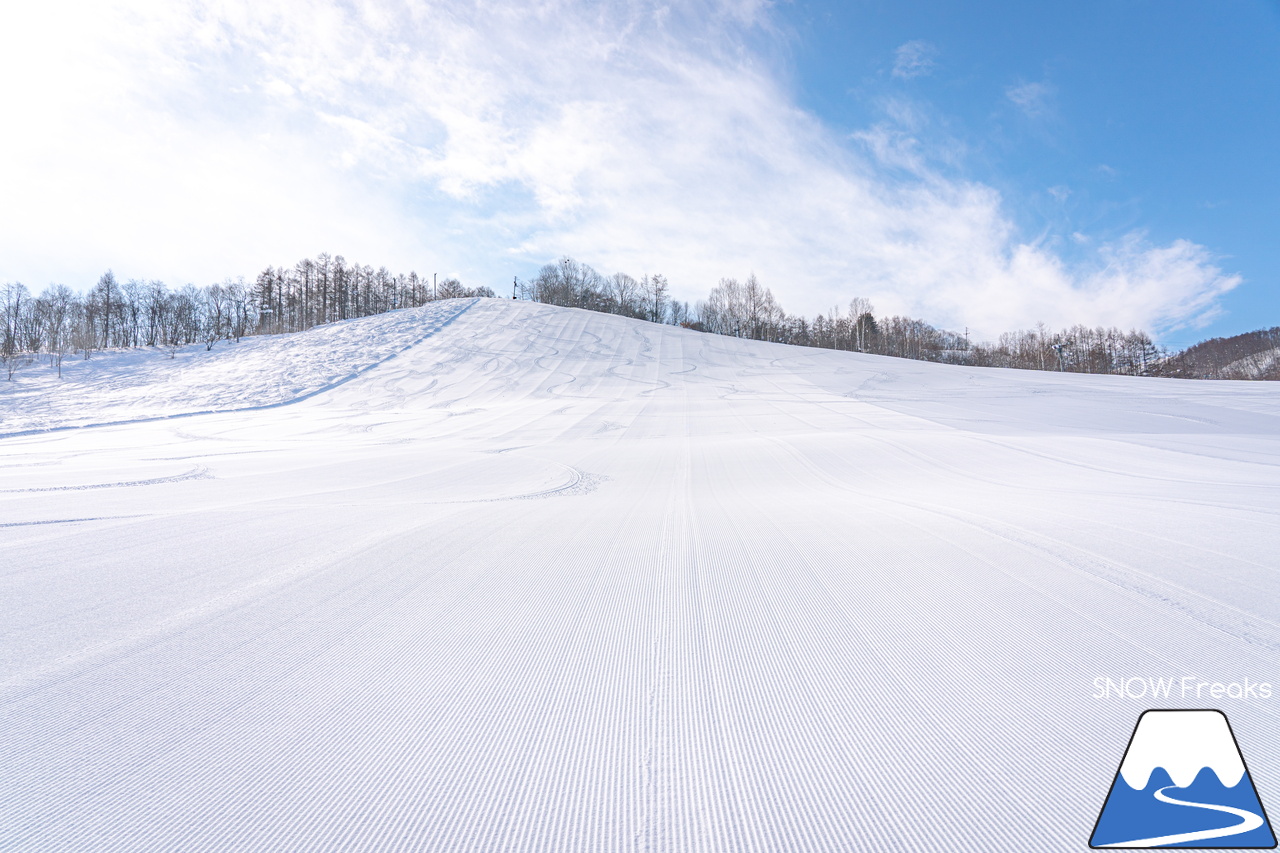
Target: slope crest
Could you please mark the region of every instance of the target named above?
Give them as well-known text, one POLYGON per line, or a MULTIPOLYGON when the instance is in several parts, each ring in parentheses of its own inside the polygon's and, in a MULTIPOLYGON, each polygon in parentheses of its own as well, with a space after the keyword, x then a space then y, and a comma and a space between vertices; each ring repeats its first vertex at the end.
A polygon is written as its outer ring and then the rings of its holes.
POLYGON ((64 361, 62 379, 45 365, 32 365, 0 389, 0 436, 75 427, 283 405, 320 393, 359 375, 435 334, 475 304, 475 299, 457 299, 375 316, 326 324, 301 333, 248 337, 238 342, 220 342, 209 352, 200 344, 184 347, 173 356, 154 348, 94 353, 90 359, 64 361))

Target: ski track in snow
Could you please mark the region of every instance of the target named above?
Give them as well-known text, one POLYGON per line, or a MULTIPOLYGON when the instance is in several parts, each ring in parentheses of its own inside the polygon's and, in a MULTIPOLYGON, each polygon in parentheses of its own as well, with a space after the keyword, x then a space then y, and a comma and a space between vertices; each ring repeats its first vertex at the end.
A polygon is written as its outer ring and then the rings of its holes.
MULTIPOLYGON (((0 851, 585 851, 1082 850, 1139 712, 1181 700, 1094 700, 1095 676, 1178 676, 1280 683, 1280 387, 969 369, 744 341, 572 310, 497 300, 463 300, 167 358, 136 354, 97 355, 61 386, 29 371, 0 401, 0 851)), ((1227 708, 1266 800, 1280 762, 1280 718, 1275 702, 1233 701, 1227 708)))

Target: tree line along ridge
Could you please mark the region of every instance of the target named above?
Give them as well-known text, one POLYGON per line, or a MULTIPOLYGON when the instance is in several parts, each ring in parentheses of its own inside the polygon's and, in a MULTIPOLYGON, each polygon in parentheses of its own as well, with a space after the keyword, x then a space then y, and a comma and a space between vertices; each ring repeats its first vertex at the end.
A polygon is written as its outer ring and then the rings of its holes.
MULTIPOLYGON (((705 332, 794 345, 851 351, 952 364, 1102 374, 1169 376, 1183 378, 1280 379, 1280 327, 1205 341, 1177 353, 1160 348, 1141 330, 1079 326, 1053 331, 1043 327, 1006 333, 994 342, 972 342, 968 335, 939 329, 923 321, 903 316, 877 316, 869 300, 855 296, 846 310, 809 317, 788 314, 753 274, 743 281, 725 277, 694 305, 673 299, 665 276, 602 275, 588 265, 566 257, 543 266, 531 281, 513 280, 513 298, 613 314, 705 332)), ((302 331, 322 324, 421 306, 440 299, 496 296, 490 287, 467 288, 454 277, 438 281, 411 273, 395 274, 324 253, 289 266, 266 267, 251 284, 240 278, 202 287, 188 285, 174 291, 158 280, 120 280, 108 271, 83 295, 57 283, 35 296, 23 284, 9 283, 0 289, 0 359, 10 380, 18 369, 44 358, 61 375, 62 360, 74 353, 88 359, 93 351, 144 347, 165 349, 172 357, 180 347, 201 343, 209 350, 218 342, 248 336, 302 331)))

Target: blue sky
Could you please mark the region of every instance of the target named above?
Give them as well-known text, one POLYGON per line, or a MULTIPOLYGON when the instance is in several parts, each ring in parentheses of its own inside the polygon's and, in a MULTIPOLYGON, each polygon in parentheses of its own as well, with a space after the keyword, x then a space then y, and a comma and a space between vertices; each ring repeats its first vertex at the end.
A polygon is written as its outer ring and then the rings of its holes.
POLYGON ((954 173, 998 187, 1010 214, 1029 235, 1042 231, 1073 256, 1073 233, 1104 241, 1141 228, 1157 243, 1186 237, 1210 248, 1225 269, 1240 273, 1244 281, 1220 300, 1223 314, 1196 334, 1228 334, 1280 322, 1280 166, 1280 4, 1272 2, 1155 2, 1110 0, 1067 4, 935 2, 799 2, 780 7, 795 38, 785 57, 797 102, 848 134, 876 121, 892 98, 906 100, 930 117, 932 146, 961 151, 954 173), (920 62, 895 74, 890 48, 907 44, 920 62))
POLYGON ((0 141, 0 281, 85 286, 110 266, 119 276, 208 283, 326 251, 371 264, 451 275, 499 289, 565 253, 607 272, 665 273, 679 299, 697 300, 722 277, 757 274, 790 311, 811 315, 868 296, 881 313, 903 313, 986 337, 1037 323, 1140 326, 1173 344, 1280 323, 1280 252, 1271 233, 1280 217, 1280 177, 1273 161, 1280 121, 1280 12, 1274 2, 826 3, 726 0, 508 3, 299 0, 55 0, 41 4, 8 4, 0 13, 0 104, 10 130, 0 141))

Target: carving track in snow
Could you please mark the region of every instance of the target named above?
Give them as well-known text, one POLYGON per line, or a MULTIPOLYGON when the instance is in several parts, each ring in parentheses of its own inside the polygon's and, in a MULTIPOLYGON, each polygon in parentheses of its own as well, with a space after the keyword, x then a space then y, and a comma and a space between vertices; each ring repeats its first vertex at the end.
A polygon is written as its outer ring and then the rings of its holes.
MULTIPOLYGON (((1092 699, 1095 676, 1155 675, 1280 682, 1280 387, 966 369, 741 341, 565 309, 486 300, 354 322, 314 371, 285 350, 300 339, 257 341, 233 370, 193 354, 159 393, 124 359, 100 367, 136 406, 83 384, 0 410, 40 427, 138 419, 126 424, 0 438, 0 849, 126 851, 1066 850, 1084 847, 1142 702, 1092 699), (140 420, 231 407, 242 411, 140 420)), ((1227 708, 1266 800, 1280 760, 1275 703, 1239 701, 1227 708)))

